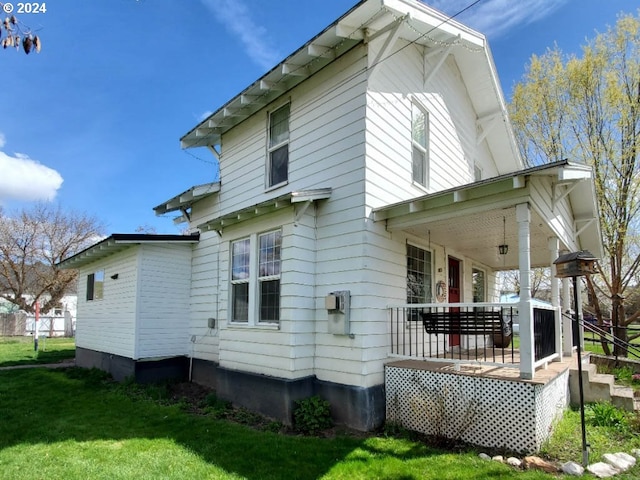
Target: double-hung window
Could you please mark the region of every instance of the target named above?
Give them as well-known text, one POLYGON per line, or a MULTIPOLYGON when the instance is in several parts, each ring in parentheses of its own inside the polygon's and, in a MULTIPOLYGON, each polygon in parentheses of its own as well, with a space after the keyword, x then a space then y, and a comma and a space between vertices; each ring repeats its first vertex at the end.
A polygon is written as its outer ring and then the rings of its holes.
POLYGON ((412 180, 417 183, 425 187, 428 187, 429 167, 429 116, 427 111, 420 105, 414 101, 412 104, 412 130, 411 134, 412 142, 412 180))
POLYGON ((270 113, 269 118, 268 161, 267 175, 268 177, 268 187, 272 187, 287 182, 288 178, 289 150, 289 127, 290 105, 287 104, 270 113))
POLYGON ((88 275, 87 274, 86 293, 86 300, 89 301, 98 300, 103 298, 104 286, 104 270, 99 270, 88 275))
POLYGON ((280 230, 274 230, 232 242, 231 247, 231 321, 252 324, 262 323, 267 324, 280 323, 280 284, 282 235, 280 230))
POLYGON ((431 252, 407 243, 407 304, 413 304, 428 303, 432 301, 432 265, 431 252))

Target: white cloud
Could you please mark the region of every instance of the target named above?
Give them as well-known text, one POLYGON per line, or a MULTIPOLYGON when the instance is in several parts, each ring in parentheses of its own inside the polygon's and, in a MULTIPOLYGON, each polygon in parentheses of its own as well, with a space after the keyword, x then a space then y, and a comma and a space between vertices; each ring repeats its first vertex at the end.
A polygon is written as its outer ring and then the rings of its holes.
POLYGON ((219 22, 224 25, 229 32, 237 37, 243 45, 247 55, 257 64, 263 68, 268 69, 281 60, 281 56, 277 50, 269 45, 268 31, 263 27, 257 24, 251 17, 251 13, 245 4, 243 0, 201 0, 206 7, 211 11, 219 22))
MULTIPOLYGON (((454 19, 474 29, 490 38, 494 39, 521 25, 529 24, 540 20, 548 16, 569 0, 530 0, 524 1, 502 0, 484 0, 454 19)), ((470 4, 469 0, 433 0, 425 2, 431 6, 449 15, 453 15, 462 10, 470 4)))
MULTIPOLYGON (((63 183, 63 178, 57 171, 41 164, 27 155, 18 152, 12 156, 0 151, 0 188, 0 200, 20 200, 24 201, 51 200, 55 198, 57 191, 63 183)), ((4 135, 0 133, 0 149, 6 141, 4 135)))
POLYGON ((213 112, 213 111, 208 110, 202 113, 198 116, 198 120, 201 122, 203 121, 210 116, 213 112))

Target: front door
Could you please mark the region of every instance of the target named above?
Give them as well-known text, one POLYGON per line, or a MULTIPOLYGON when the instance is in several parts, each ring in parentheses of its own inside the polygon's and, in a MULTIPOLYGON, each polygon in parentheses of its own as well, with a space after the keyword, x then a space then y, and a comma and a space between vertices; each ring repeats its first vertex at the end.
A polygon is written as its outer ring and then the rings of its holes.
MULTIPOLYGON (((450 257, 448 259, 448 303, 460 303, 460 261, 454 258, 450 257)), ((454 347, 460 345, 460 333, 453 333, 449 335, 449 346, 454 347)), ((460 327, 458 319, 457 323, 453 314, 452 317, 451 332, 458 330, 460 327)), ((450 313, 458 312, 459 308, 450 308, 450 313)))

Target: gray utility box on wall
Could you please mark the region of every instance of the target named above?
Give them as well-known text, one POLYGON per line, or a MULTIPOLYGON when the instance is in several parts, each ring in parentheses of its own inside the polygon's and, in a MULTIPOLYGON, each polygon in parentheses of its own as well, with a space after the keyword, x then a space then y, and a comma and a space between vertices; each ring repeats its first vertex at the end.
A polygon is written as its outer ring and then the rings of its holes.
POLYGON ((337 291, 331 293, 325 297, 325 307, 328 312, 328 333, 339 335, 350 335, 350 291, 337 291))

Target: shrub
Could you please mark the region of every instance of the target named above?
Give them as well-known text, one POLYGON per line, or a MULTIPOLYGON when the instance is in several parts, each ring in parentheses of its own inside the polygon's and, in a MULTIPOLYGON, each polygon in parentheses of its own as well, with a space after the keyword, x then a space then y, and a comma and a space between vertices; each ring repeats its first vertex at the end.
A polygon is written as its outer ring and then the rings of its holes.
POLYGON ((593 404, 588 405, 586 412, 587 419, 593 426, 597 426, 613 428, 619 430, 624 430, 628 428, 628 422, 624 412, 608 402, 598 402, 593 404))
POLYGON ((295 428, 303 433, 315 434, 322 430, 331 427, 333 424, 330 411, 330 405, 328 401, 320 398, 319 396, 312 396, 296 402, 294 410, 294 420, 295 428))

